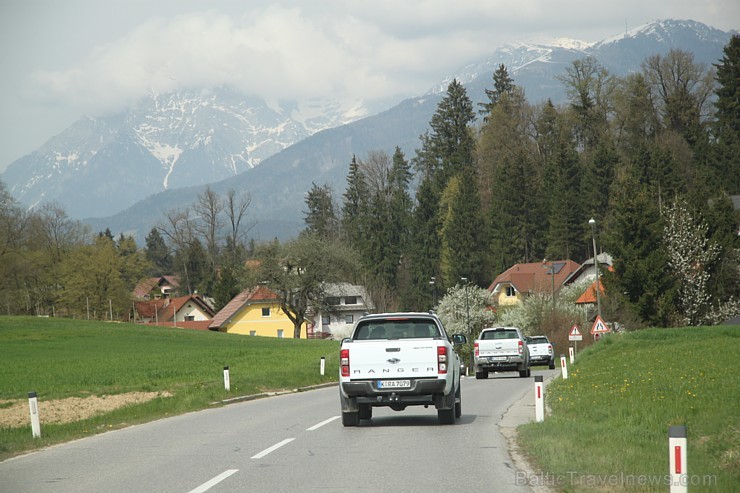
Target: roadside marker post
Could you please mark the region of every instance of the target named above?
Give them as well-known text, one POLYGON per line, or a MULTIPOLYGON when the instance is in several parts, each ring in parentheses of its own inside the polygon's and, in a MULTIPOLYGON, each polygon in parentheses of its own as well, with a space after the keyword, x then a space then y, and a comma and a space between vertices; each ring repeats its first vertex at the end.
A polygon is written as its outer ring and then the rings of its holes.
POLYGON ((229 392, 230 390, 230 383, 229 368, 228 366, 224 366, 224 386, 226 391, 229 392))
POLYGON ((574 362, 574 349, 573 347, 569 347, 569 358, 570 364, 573 364, 574 362))
POLYGON ((561 359, 561 366, 562 378, 564 379, 568 379, 568 374, 567 367, 566 358, 564 354, 561 354, 560 361, 561 359))
POLYGON ((37 395, 36 392, 29 392, 28 394, 30 411, 32 431, 32 435, 35 439, 41 436, 39 415, 37 395))
POLYGON ((543 376, 534 376, 535 386, 535 418, 536 422, 540 422, 544 421, 544 397, 543 380, 543 376))
POLYGON ((669 426, 669 459, 670 493, 682 493, 687 491, 688 487, 687 456, 687 429, 685 425, 669 426))
POLYGON ((320 366, 320 375, 323 376, 325 375, 325 357, 323 356, 321 357, 320 366))

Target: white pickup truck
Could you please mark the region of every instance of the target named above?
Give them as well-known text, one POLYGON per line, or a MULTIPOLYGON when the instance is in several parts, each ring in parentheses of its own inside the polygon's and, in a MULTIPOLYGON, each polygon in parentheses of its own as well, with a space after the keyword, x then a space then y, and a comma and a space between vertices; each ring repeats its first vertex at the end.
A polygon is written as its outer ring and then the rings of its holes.
POLYGON ((520 329, 516 327, 497 327, 483 329, 474 343, 475 375, 477 379, 484 379, 488 377, 489 372, 518 371, 520 377, 529 377, 531 372, 527 344, 520 329))
POLYGON ((530 362, 530 366, 546 365, 551 369, 555 369, 555 359, 553 345, 546 336, 542 335, 527 337, 526 341, 529 352, 530 362))
POLYGON ((400 412, 408 406, 435 406, 440 424, 453 424, 461 415, 460 364, 454 346, 466 342, 464 335, 449 336, 439 318, 432 313, 390 313, 363 316, 357 321, 349 338, 343 340, 340 349, 340 400, 343 426, 357 426, 361 420, 371 420, 373 407, 388 407, 400 412))

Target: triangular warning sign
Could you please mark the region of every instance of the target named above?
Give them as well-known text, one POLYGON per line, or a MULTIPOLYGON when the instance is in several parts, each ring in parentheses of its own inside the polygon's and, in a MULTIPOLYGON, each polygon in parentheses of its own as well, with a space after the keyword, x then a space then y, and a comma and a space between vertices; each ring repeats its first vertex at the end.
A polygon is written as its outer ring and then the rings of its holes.
POLYGON ((590 331, 590 334, 601 334, 608 333, 611 331, 601 317, 597 315, 596 319, 590 331))
POLYGON ((573 325, 571 329, 569 334, 570 336, 574 336, 581 335, 581 334, 577 325, 573 325))

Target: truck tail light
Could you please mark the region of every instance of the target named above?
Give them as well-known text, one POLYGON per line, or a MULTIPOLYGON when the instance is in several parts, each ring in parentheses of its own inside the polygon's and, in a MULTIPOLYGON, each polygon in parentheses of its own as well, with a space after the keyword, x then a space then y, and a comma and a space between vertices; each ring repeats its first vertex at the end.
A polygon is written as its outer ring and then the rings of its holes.
POLYGON ((341 377, 350 377, 350 368, 349 349, 342 349, 340 352, 340 359, 341 377))
POLYGON ((553 348, 551 344, 548 344, 548 354, 551 355, 553 354, 553 348))
POLYGON ((443 346, 439 346, 437 349, 438 367, 438 374, 447 374, 447 367, 448 359, 447 348, 443 346))
POLYGON ((477 357, 479 356, 479 344, 480 343, 476 342, 474 344, 474 356, 477 357))
POLYGON ((519 355, 523 355, 523 342, 524 341, 520 340, 518 342, 518 351, 519 355))

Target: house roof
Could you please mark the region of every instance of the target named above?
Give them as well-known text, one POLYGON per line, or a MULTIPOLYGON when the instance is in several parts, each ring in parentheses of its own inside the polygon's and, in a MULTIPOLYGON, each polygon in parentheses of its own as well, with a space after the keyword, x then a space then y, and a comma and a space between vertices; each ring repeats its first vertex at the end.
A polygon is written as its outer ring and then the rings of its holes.
POLYGON ((177 276, 162 276, 158 277, 153 277, 144 279, 138 283, 134 290, 134 296, 137 298, 142 298, 149 294, 154 288, 164 285, 169 285, 175 288, 179 288, 179 282, 177 276))
MULTIPOLYGON (((597 302, 596 293, 596 286, 597 282, 595 279, 594 281, 575 302, 577 304, 594 304, 597 302)), ((598 281, 599 291, 603 296, 604 290, 603 284, 601 278, 598 281)))
POLYGON ((251 304, 263 302, 274 302, 279 300, 279 296, 273 291, 261 285, 260 286, 247 288, 238 294, 215 315, 209 327, 212 330, 217 330, 222 327, 240 310, 244 307, 251 304))
POLYGON ((506 284, 511 284, 519 293, 542 292, 551 291, 553 280, 556 287, 561 286, 565 280, 575 271, 581 266, 572 260, 556 260, 558 261, 516 264, 495 278, 488 290, 492 292, 498 291, 499 286, 506 284))
MULTIPOLYGON (((577 270, 573 272, 567 277, 563 283, 565 285, 567 285, 577 281, 583 272, 591 268, 594 264, 594 259, 593 257, 586 260, 577 270)), ((611 255, 607 253, 603 252, 598 254, 596 258, 600 266, 604 266, 611 267, 613 264, 613 260, 611 255)))
POLYGON ((186 303, 194 303, 209 317, 214 317, 214 310, 199 295, 189 295, 170 299, 164 299, 137 301, 135 303, 135 308, 140 318, 156 319, 161 322, 172 321, 175 313, 179 312, 186 303))

